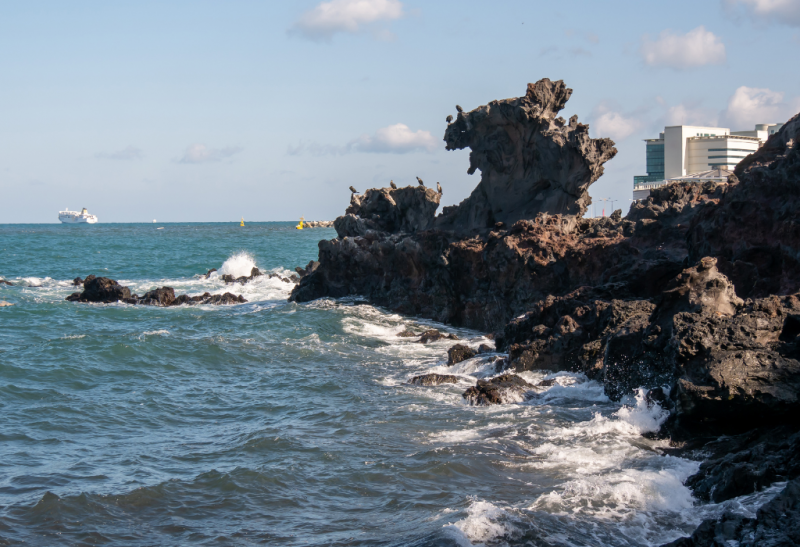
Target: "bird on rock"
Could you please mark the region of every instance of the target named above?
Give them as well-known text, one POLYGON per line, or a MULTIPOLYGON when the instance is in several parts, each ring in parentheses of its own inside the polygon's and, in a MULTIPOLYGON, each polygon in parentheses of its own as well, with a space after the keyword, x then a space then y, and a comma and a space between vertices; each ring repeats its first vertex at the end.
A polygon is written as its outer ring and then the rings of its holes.
POLYGON ((355 194, 356 193, 358 193, 358 191, 352 186, 349 187, 349 188, 351 192, 355 194))
POLYGON ((440 195, 441 194, 443 193, 442 188, 439 182, 437 180, 437 191, 440 195))
POLYGON ((463 112, 463 110, 461 106, 460 105, 456 105, 456 109, 459 113, 463 112))
POLYGON ((397 187, 395 183, 391 179, 390 184, 391 188, 393 189, 397 189, 397 187))
POLYGON ((448 115, 446 118, 446 122, 449 123, 451 123, 453 119, 453 117, 452 115, 448 115))
POLYGON ((417 176, 416 178, 420 186, 424 186, 424 184, 421 178, 417 176))

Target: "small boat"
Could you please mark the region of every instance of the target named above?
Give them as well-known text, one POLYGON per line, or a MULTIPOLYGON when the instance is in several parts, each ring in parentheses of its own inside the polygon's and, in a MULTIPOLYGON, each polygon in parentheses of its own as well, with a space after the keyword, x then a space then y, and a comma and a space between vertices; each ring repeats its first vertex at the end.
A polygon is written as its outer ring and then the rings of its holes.
POLYGON ((300 217, 300 221, 298 225, 297 224, 296 229, 300 230, 304 229, 304 217, 300 217))
POLYGON ((67 210, 59 212, 59 220, 63 223, 69 224, 76 223, 86 223, 91 224, 99 222, 97 216, 88 213, 87 209, 84 207, 80 213, 73 211, 67 210))

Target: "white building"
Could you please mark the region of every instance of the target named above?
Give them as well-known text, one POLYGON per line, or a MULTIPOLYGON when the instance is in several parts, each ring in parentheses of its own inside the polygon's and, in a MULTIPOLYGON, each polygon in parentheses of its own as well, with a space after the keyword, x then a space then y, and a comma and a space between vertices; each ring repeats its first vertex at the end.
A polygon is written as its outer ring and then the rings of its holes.
POLYGON ((695 126, 667 126, 657 139, 646 139, 646 162, 648 175, 634 177, 634 199, 644 199, 636 196, 649 195, 649 189, 668 184, 670 180, 718 169, 733 170, 740 161, 760 147, 770 135, 778 131, 783 124, 758 124, 753 131, 744 131, 732 132, 727 128, 695 126))

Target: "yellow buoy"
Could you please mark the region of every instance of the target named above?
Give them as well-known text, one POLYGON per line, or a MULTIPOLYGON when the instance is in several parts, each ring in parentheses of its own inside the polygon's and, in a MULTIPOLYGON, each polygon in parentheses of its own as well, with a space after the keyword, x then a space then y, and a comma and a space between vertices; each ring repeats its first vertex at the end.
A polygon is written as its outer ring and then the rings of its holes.
POLYGON ((300 221, 298 225, 297 224, 296 229, 300 230, 304 229, 304 217, 300 217, 300 221))
POLYGON ((244 221, 242 216, 240 226, 243 227, 245 226, 244 221))

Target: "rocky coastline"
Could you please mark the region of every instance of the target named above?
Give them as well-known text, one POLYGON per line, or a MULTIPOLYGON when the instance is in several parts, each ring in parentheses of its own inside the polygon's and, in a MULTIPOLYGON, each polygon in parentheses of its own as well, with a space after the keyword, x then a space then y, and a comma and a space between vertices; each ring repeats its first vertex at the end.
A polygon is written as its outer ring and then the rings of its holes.
MULTIPOLYGON (((644 388, 647 401, 671 412, 659 435, 669 438, 674 454, 707 454, 698 472, 686 481, 698 499, 719 502, 788 480, 786 487, 751 520, 731 514, 703 523, 692 536, 669 544, 679 546, 721 545, 734 540, 740 545, 792 545, 800 542, 800 276, 800 116, 795 116, 758 151, 744 160, 725 183, 675 183, 652 191, 648 199, 634 204, 624 218, 619 210, 604 219, 581 218, 591 203, 587 188, 602 175, 603 165, 617 153, 610 139, 590 139, 587 125, 557 117, 572 92, 563 83, 544 79, 529 85, 524 97, 497 101, 457 115, 443 136, 448 149, 471 148, 469 173, 481 170, 481 181, 467 199, 436 216, 442 192, 422 186, 372 189, 353 196, 345 214, 333 221, 338 238, 319 242, 319 261, 303 275, 289 299, 301 303, 319 298, 358 295, 393 311, 494 333, 496 350, 508 355, 498 363, 498 376, 469 389, 463 396, 474 405, 520 401, 531 387, 514 372, 537 370, 580 372, 602 384, 608 397, 615 401, 644 388)), ((436 375, 411 379, 422 386, 453 382, 451 376, 436 375)), ((455 348, 450 362, 469 353, 455 348)))

